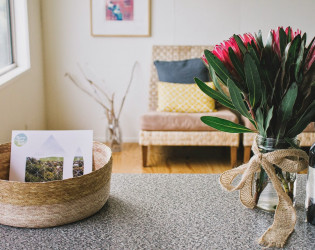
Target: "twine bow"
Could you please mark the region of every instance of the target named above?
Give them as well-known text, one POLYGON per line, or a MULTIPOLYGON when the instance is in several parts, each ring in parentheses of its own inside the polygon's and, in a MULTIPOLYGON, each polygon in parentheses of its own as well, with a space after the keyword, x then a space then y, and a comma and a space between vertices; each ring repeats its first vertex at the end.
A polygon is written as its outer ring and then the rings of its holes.
POLYGON ((284 191, 280 181, 276 175, 274 165, 276 165, 285 172, 296 173, 304 169, 308 166, 308 155, 303 150, 297 149, 282 149, 267 153, 260 153, 255 139, 252 148, 254 155, 249 162, 238 167, 224 172, 220 177, 220 183, 226 190, 231 191, 240 190, 240 199, 243 205, 249 208, 253 208, 257 205, 254 196, 253 198, 252 190, 254 174, 259 171, 261 166, 265 170, 273 185, 277 193, 279 200, 274 217, 274 222, 260 238, 257 242, 268 247, 283 247, 289 235, 293 232, 296 221, 296 213, 291 200, 288 195, 284 191), (232 183, 236 176, 240 175, 242 174, 241 180, 236 187, 230 183, 232 183))

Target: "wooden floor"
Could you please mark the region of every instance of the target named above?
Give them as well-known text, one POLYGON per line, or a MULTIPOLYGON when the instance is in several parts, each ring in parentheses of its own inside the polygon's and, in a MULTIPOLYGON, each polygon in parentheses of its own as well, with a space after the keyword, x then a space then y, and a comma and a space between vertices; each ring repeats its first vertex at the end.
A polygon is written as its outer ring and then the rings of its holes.
MULTIPOLYGON (((144 168, 142 167, 141 148, 137 143, 124 143, 122 152, 117 153, 113 153, 113 173, 213 173, 221 173, 226 170, 231 169, 230 164, 230 154, 229 147, 211 147, 175 146, 177 147, 169 146, 150 146, 148 154, 148 166, 144 168)), ((242 160, 242 152, 238 152, 238 158, 242 160)))
MULTIPOLYGON (((203 173, 218 174, 230 169, 230 152, 228 147, 214 147, 180 146, 173 147, 169 146, 150 146, 148 154, 148 167, 142 168, 141 147, 136 143, 124 143, 122 152, 117 153, 113 153, 113 173, 203 173)), ((242 148, 239 148, 238 153, 238 166, 242 164, 243 154, 242 148)), ((301 173, 307 173, 306 169, 301 173)))

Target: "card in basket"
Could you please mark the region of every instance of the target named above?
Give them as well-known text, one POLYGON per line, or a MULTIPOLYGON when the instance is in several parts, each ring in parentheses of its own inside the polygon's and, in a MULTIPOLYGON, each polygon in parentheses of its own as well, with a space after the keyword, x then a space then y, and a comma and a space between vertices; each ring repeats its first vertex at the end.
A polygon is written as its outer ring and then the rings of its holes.
POLYGON ((93 130, 77 130, 53 131, 45 130, 33 131, 12 131, 11 149, 10 170, 9 181, 30 182, 44 182, 56 180, 61 180, 79 176, 90 173, 92 170, 92 158, 93 136, 93 130))

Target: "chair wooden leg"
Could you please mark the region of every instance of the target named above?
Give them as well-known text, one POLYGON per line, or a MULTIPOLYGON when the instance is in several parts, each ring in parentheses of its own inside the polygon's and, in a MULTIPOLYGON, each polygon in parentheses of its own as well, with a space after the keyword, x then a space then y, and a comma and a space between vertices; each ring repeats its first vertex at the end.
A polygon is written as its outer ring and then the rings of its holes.
POLYGON ((142 145, 142 166, 145 167, 147 166, 147 160, 148 150, 148 146, 146 146, 142 145))
POLYGON ((244 153, 243 162, 246 163, 250 160, 251 150, 251 146, 244 146, 244 153))
POLYGON ((238 147, 230 147, 230 154, 231 166, 232 168, 236 166, 237 164, 237 151, 238 147))

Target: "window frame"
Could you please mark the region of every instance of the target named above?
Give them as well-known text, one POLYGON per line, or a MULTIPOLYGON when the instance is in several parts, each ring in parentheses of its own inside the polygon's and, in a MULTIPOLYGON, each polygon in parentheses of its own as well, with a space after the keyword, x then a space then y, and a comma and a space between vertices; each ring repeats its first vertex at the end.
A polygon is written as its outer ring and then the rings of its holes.
POLYGON ((0 70, 0 86, 5 84, 12 80, 26 71, 30 69, 30 57, 29 38, 28 21, 27 0, 9 0, 10 6, 10 15, 11 41, 12 49, 11 47, 12 59, 13 63, 5 67, 0 70))
POLYGON ((14 32, 14 19, 13 14, 14 16, 13 4, 13 0, 5 0, 8 2, 9 6, 9 27, 10 35, 9 33, 10 41, 10 46, 11 44, 10 50, 12 63, 0 69, 0 76, 4 74, 12 69, 16 67, 16 61, 15 54, 16 56, 15 48, 14 39, 15 41, 14 32))

